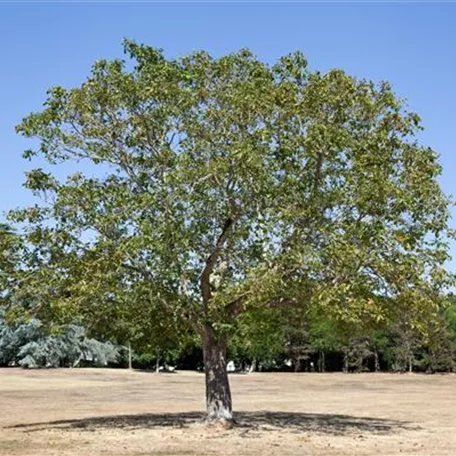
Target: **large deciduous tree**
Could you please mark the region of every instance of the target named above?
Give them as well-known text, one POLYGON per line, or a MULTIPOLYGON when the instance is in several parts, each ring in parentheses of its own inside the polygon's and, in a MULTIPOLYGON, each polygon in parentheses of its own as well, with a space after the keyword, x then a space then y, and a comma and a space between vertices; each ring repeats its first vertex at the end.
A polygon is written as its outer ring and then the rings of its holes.
POLYGON ((26 159, 38 155, 47 160, 46 168, 29 171, 25 186, 45 197, 41 205, 14 212, 14 219, 29 223, 26 235, 34 257, 44 265, 35 272, 33 285, 43 299, 35 311, 49 315, 80 315, 92 322, 102 318, 106 328, 117 318, 124 318, 131 309, 146 318, 156 318, 150 308, 190 326, 201 335, 204 352, 207 412, 209 421, 232 421, 232 401, 226 369, 227 342, 240 314, 256 308, 314 304, 352 323, 366 318, 385 319, 393 303, 409 306, 419 314, 429 309, 439 287, 447 280, 442 264, 447 258, 448 201, 436 180, 441 171, 436 152, 414 141, 421 119, 407 110, 388 84, 356 79, 337 69, 324 74, 309 71, 304 56, 299 52, 280 58, 274 66, 261 62, 246 49, 217 59, 202 51, 177 59, 167 59, 161 50, 127 41, 124 45, 128 60, 96 61, 87 80, 76 88, 51 87, 43 111, 28 115, 16 129, 23 136, 39 139, 36 148, 25 152, 26 159), (78 171, 61 178, 70 168, 63 162, 71 162, 78 171), (128 308, 133 298, 142 305, 128 308), (62 167, 57 173, 51 165, 62 167))

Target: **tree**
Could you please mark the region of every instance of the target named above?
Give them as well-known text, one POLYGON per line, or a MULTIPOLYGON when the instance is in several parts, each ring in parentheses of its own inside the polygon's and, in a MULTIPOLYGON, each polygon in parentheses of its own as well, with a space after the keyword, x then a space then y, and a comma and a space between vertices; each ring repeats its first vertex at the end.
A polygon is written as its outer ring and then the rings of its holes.
POLYGON ((15 365, 20 365, 24 367, 58 367, 63 366, 76 367, 82 361, 89 361, 96 365, 105 365, 109 362, 116 362, 119 357, 119 347, 109 342, 103 342, 86 337, 85 329, 79 326, 69 325, 56 334, 46 334, 40 321, 36 319, 9 324, 4 320, 5 308, 0 306, 0 365, 4 366, 15 365))
MULTIPOLYGON (((452 293, 448 298, 449 303, 444 313, 445 320, 447 324, 450 339, 453 349, 453 351, 456 355, 456 301, 455 297, 452 293)), ((455 361, 456 363, 456 358, 455 361)))
POLYGON ((402 372, 407 371, 411 373, 416 362, 416 352, 422 349, 422 335, 420 331, 415 328, 410 315, 401 315, 391 329, 390 335, 392 347, 391 348, 392 366, 393 370, 402 372))
POLYGON ((276 309, 272 308, 261 308, 250 312, 241 314, 237 320, 236 325, 236 331, 231 335, 229 355, 234 359, 236 366, 241 365, 248 368, 249 372, 253 372, 257 370, 262 370, 271 366, 279 367, 283 366, 283 358, 285 357, 286 325, 286 312, 277 313, 276 309))
POLYGON ((446 305, 440 312, 427 322, 427 328, 423 342, 424 350, 420 353, 422 357, 419 363, 420 367, 428 372, 434 373, 440 371, 453 372, 455 365, 455 349, 452 330, 452 313, 455 309, 451 296, 447 297, 444 296, 443 299, 446 305))
POLYGON ((79 88, 50 88, 43 111, 28 115, 16 129, 21 135, 38 139, 38 146, 24 154, 29 159, 38 154, 48 162, 47 168, 28 172, 26 187, 47 197, 43 204, 11 214, 15 220, 28 223, 27 242, 35 245, 34 257, 42 263, 29 286, 42 298, 38 311, 51 319, 80 315, 93 321, 95 317, 116 319, 121 313, 128 296, 142 290, 144 315, 150 318, 149 306, 192 327, 201 337, 204 356, 208 421, 232 421, 232 402, 226 367, 227 344, 240 314, 252 310, 315 303, 342 319, 358 322, 370 314, 380 321, 388 311, 389 298, 422 313, 430 309, 436 292, 447 280, 443 265, 447 255, 447 199, 436 182, 441 170, 436 152, 420 145, 412 138, 420 127, 418 115, 408 112, 387 83, 377 84, 351 77, 337 69, 324 74, 309 71, 304 56, 297 52, 279 59, 273 67, 259 61, 247 50, 216 58, 200 51, 178 59, 167 59, 161 50, 125 40, 125 52, 131 60, 96 61, 89 77, 79 88), (50 165, 60 165, 67 161, 80 170, 61 179, 50 165))
POLYGON ((14 272, 17 268, 20 256, 21 243, 21 239, 9 225, 4 223, 0 223, 0 305, 6 297, 12 286, 11 282, 14 277, 14 272))
POLYGON ((347 343, 351 328, 346 328, 344 322, 325 312, 316 304, 310 311, 310 332, 309 330, 311 344, 319 354, 318 368, 322 373, 326 368, 326 353, 342 352, 347 343))
POLYGON ((313 369, 311 360, 316 351, 316 347, 311 343, 311 339, 309 331, 309 320, 308 315, 304 312, 293 312, 292 318, 288 318, 285 329, 285 342, 288 355, 295 372, 313 369))

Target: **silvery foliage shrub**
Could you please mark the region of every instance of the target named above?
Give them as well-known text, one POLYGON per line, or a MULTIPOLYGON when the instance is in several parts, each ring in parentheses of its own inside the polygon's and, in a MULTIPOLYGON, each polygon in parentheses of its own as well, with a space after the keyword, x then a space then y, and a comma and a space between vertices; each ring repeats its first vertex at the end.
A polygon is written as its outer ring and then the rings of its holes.
POLYGON ((0 308, 0 365, 19 365, 30 368, 47 367, 58 367, 62 366, 75 367, 82 362, 87 362, 91 364, 104 366, 111 362, 116 362, 120 355, 120 347, 108 342, 101 342, 95 339, 88 338, 83 327, 75 325, 68 325, 62 333, 55 335, 47 335, 42 331, 40 320, 32 319, 26 323, 13 327, 6 324, 3 318, 4 313, 0 308))
POLYGON ((0 365, 18 364, 20 360, 19 353, 22 347, 31 341, 35 341, 42 337, 41 324, 38 320, 32 319, 28 322, 15 327, 9 325, 5 322, 4 317, 5 310, 0 307, 0 365))

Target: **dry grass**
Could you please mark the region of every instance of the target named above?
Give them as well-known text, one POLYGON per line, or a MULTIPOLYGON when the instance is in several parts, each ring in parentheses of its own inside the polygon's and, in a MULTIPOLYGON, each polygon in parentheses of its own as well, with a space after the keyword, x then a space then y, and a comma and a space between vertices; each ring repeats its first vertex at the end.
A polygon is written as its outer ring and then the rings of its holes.
POLYGON ((231 430, 206 428, 201 422, 204 405, 203 375, 195 373, 159 374, 103 369, 52 370, 30 371, 15 369, 0 369, 0 455, 40 456, 163 455, 402 455, 456 455, 456 375, 441 376, 372 374, 267 374, 231 375, 231 382, 238 426, 231 430))

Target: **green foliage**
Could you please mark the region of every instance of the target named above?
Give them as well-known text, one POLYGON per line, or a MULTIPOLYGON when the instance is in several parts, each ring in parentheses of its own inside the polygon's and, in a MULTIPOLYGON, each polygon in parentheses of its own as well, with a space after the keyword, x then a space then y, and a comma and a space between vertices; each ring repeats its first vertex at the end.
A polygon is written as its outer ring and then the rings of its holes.
MULTIPOLYGON (((264 314, 255 313, 243 316, 239 325, 239 332, 235 334, 232 343, 234 347, 230 352, 230 359, 234 359, 237 365, 249 364, 255 359, 257 366, 274 365, 274 369, 287 369, 284 363, 288 358, 293 370, 312 370, 311 361, 315 370, 344 370, 348 372, 358 372, 370 370, 405 372, 409 370, 425 372, 454 372, 456 361, 456 343, 455 306, 450 295, 450 303, 426 322, 425 327, 413 327, 413 320, 407 312, 396 314, 395 318, 377 325, 367 325, 347 323, 336 318, 332 315, 321 312, 321 308, 314 308, 307 312, 298 313, 296 309, 288 309, 278 314, 269 308, 264 314)), ((449 300, 445 296, 442 302, 449 300)))
POLYGON ((285 321, 285 317, 283 313, 279 313, 274 309, 267 308, 260 309, 241 315, 238 320, 237 329, 231 340, 229 353, 230 359, 234 359, 236 364, 251 364, 258 361, 259 367, 271 364, 279 359, 284 357, 286 339, 285 334, 286 330, 285 321))
POLYGON ((302 54, 296 53, 283 57, 273 66, 266 65, 245 49, 216 59, 202 51, 177 59, 167 59, 161 50, 127 41, 123 45, 129 60, 96 61, 87 80, 77 88, 51 87, 43 111, 30 114, 16 128, 22 136, 38 139, 38 147, 23 153, 27 160, 39 155, 47 166, 28 172, 25 186, 43 198, 42 204, 11 212, 10 218, 26 225, 20 277, 14 293, 34 301, 25 311, 58 326, 75 320, 89 324, 95 333, 109 333, 139 346, 172 344, 189 332, 244 336, 251 356, 273 356, 285 335, 271 317, 291 305, 322 316, 306 336, 320 351, 346 343, 351 327, 367 329, 391 320, 396 313, 408 308, 411 327, 422 331, 429 316, 437 313, 439 292, 453 281, 443 268, 448 256, 448 200, 437 183, 441 170, 436 151, 418 144, 414 136, 421 129, 419 115, 408 111, 386 82, 375 84, 333 69, 326 74, 310 71, 302 54), (80 170, 62 179, 54 167, 66 162, 81 163, 80 170), (336 328, 345 334, 340 343, 333 335, 336 328))
POLYGON ((15 276, 15 272, 19 261, 22 240, 9 225, 0 223, 0 300, 4 300, 13 285, 12 281, 15 276))

